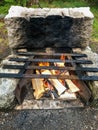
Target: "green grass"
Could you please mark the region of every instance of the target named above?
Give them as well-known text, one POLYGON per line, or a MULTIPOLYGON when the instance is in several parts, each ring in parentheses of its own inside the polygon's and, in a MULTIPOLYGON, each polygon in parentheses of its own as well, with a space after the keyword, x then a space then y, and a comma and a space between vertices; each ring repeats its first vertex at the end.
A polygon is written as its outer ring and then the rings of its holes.
POLYGON ((2 22, 0 22, 0 28, 2 28, 5 24, 2 22))
MULTIPOLYGON (((61 8, 70 7, 84 7, 88 6, 87 3, 80 0, 55 0, 51 3, 45 2, 42 0, 40 0, 40 4, 42 8, 45 7, 56 8, 57 7, 61 8)), ((33 5, 32 7, 39 7, 37 5, 33 5)))
POLYGON ((91 10, 93 13, 95 18, 94 19, 93 28, 92 37, 93 41, 98 42, 98 8, 96 7, 92 7, 91 10))
POLYGON ((0 10, 1 14, 7 14, 8 12, 8 8, 9 10, 10 6, 0 6, 0 10))
POLYGON ((5 0, 5 2, 1 3, 0 4, 0 14, 7 14, 9 9, 11 6, 11 5, 15 5, 16 4, 12 1, 14 0, 5 0))

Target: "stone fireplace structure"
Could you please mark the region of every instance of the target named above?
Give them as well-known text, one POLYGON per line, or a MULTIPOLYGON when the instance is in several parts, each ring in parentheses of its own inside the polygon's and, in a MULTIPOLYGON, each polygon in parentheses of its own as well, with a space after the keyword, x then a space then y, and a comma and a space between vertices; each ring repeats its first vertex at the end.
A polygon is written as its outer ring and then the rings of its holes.
MULTIPOLYGON (((92 13, 90 12, 90 8, 88 7, 74 8, 44 8, 42 9, 38 8, 38 9, 22 7, 18 6, 12 6, 9 11, 8 15, 5 17, 5 21, 7 28, 8 32, 9 46, 11 49, 11 55, 15 55, 14 51, 21 48, 25 49, 30 50, 38 48, 45 48, 49 47, 54 48, 58 47, 67 48, 65 47, 81 48, 83 53, 87 54, 89 59, 93 61, 93 65, 89 65, 89 67, 98 67, 98 56, 95 52, 94 54, 89 47, 89 43, 92 30, 92 26, 94 17, 92 13)), ((15 98, 14 91, 19 81, 18 79, 13 79, 1 78, 0 81, 0 108, 10 108, 13 103, 15 98), (6 86, 5 84, 6 81, 6 86)), ((88 85, 92 91, 92 93, 94 100, 98 100, 98 82, 96 81, 95 81, 87 83, 90 85, 88 85)), ((12 64, 8 59, 7 57, 6 59, 2 61, 0 69, 0 72, 8 72, 15 73, 19 71, 17 70, 9 70, 7 69, 3 70, 2 67, 5 63, 8 64, 12 64)), ((93 73, 87 73, 87 75, 93 75, 93 73)), ((23 63, 18 63, 14 62, 14 64, 21 64, 23 63)), ((98 75, 97 72, 96 75, 98 75)), ((82 65, 85 66, 87 65, 82 65)))
POLYGON ((92 29, 93 20, 94 16, 93 15, 90 11, 89 7, 82 8, 47 8, 39 9, 41 8, 35 9, 30 8, 30 9, 17 6, 16 7, 12 6, 9 11, 9 13, 5 18, 5 22, 7 26, 8 32, 9 41, 9 45, 12 49, 21 47, 31 49, 31 48, 35 48, 42 47, 40 48, 47 47, 78 47, 85 48, 89 43, 90 38, 92 29))

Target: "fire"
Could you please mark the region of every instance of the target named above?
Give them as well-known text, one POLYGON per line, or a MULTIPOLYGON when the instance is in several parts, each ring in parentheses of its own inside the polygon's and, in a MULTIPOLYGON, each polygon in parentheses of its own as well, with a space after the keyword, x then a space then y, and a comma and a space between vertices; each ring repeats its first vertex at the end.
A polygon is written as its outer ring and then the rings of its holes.
POLYGON ((52 86, 48 80, 44 80, 43 83, 44 83, 44 87, 49 89, 50 90, 54 90, 53 86, 52 86))
POLYGON ((62 62, 55 62, 54 64, 55 66, 64 67, 65 65, 64 66, 66 57, 63 53, 60 57, 60 60, 62 60, 62 62))
POLYGON ((65 58, 66 58, 64 54, 62 54, 60 58, 61 60, 65 60, 65 58))
MULTIPOLYGON (((73 93, 79 91, 78 87, 73 83, 74 82, 68 79, 54 79, 48 78, 50 79, 44 78, 41 79, 33 79, 32 82, 34 90, 34 95, 35 99, 38 99, 44 96, 44 94, 48 93, 54 100, 55 98, 55 94, 53 96, 53 92, 57 94, 56 95, 60 96, 59 97, 63 94, 63 98, 65 96, 66 99, 66 92, 69 88, 73 93)), ((66 70, 61 70, 45 69, 37 70, 36 68, 36 74, 47 75, 70 75, 70 73, 66 70)), ((64 67, 65 66, 65 62, 67 58, 67 56, 66 56, 63 54, 62 54, 59 59, 62 61, 58 62, 54 62, 54 63, 54 66, 60 67, 64 67)), ((51 69, 51 65, 53 65, 53 64, 48 63, 50 62, 39 62, 38 65, 41 66, 50 66, 51 69)), ((74 98, 76 98, 75 95, 74 98)))
POLYGON ((48 62, 39 62, 38 65, 41 66, 49 66, 51 64, 48 62))

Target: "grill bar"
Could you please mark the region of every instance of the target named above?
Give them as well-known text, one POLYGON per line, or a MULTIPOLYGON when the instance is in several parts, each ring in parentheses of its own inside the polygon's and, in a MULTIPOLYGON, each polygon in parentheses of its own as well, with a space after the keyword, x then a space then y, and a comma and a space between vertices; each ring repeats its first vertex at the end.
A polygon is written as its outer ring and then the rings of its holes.
POLYGON ((34 78, 43 78, 64 79, 68 79, 85 80, 89 80, 98 81, 98 76, 87 76, 86 77, 85 72, 98 72, 98 68, 86 67, 77 67, 78 64, 93 64, 93 62, 89 60, 85 59, 79 59, 78 61, 77 57, 87 57, 87 55, 86 54, 72 53, 56 53, 50 52, 52 53, 38 52, 16 52, 17 55, 29 56, 27 58, 23 58, 19 57, 20 58, 15 57, 9 58, 9 61, 24 62, 24 64, 27 63, 31 63, 27 65, 4 65, 3 68, 6 69, 20 69, 20 72, 22 71, 23 72, 36 69, 41 70, 41 69, 56 70, 68 70, 69 72, 74 71, 76 72, 69 75, 50 75, 36 74, 32 74, 32 72, 28 74, 25 73, 0 73, 0 78, 16 78, 18 79, 25 78, 29 79, 34 78), (39 66, 37 65, 41 62, 58 63, 71 63, 69 64, 65 64, 67 65, 63 67, 57 66, 52 66, 54 64, 51 64, 51 66, 39 66), (62 56, 60 55, 67 56, 67 59, 64 60, 58 59, 62 56), (47 56, 47 57, 47 58, 38 58, 34 58, 34 56, 47 56), (57 58, 57 57, 55 59, 55 55, 56 56, 61 56, 57 58), (83 72, 83 74, 79 74, 82 72, 83 72), (50 56, 50 58, 49 59, 48 56, 50 56), (73 56, 74 58, 73 60, 72 58, 73 56), (77 72, 77 76, 75 75, 77 72), (36 63, 37 63, 38 64, 34 64, 36 63), (70 56, 71 58, 69 58, 70 56), (75 58, 76 56, 76 60, 75 58))
POLYGON ((81 68, 83 67, 76 67, 78 68, 72 67, 65 67, 51 66, 30 66, 26 67, 23 65, 4 65, 3 68, 6 69, 33 69, 31 70, 36 69, 46 69, 53 70, 51 69, 56 70, 70 70, 77 71, 75 70, 79 71, 92 72, 98 72, 98 68, 85 67, 81 68))
POLYGON ((93 62, 89 60, 66 60, 52 59, 39 59, 41 58, 36 59, 30 58, 31 59, 25 58, 12 58, 8 59, 11 61, 22 62, 28 62, 26 61, 35 62, 54 62, 52 63, 57 62, 59 62, 66 63, 64 62, 69 63, 73 63, 86 64, 93 64, 93 62))
POLYGON ((54 79, 69 79, 82 80, 86 80, 90 81, 95 80, 93 81, 98 81, 98 76, 85 76, 79 77, 75 75, 69 75, 71 76, 63 75, 49 75, 35 74, 18 74, 12 73, 14 74, 8 73, 4 74, 6 73, 1 73, 0 76, 0 78, 19 78, 17 79, 24 78, 30 78, 28 79, 37 78, 44 78, 48 79, 46 78, 51 79, 51 78, 54 79))
POLYGON ((72 53, 50 53, 36 52, 19 52, 15 54, 19 55, 28 56, 34 56, 34 55, 38 56, 36 55, 41 56, 39 55, 43 56, 46 55, 44 56, 49 56, 47 55, 52 56, 61 56, 62 55, 67 56, 80 57, 87 57, 87 55, 86 54, 72 53))

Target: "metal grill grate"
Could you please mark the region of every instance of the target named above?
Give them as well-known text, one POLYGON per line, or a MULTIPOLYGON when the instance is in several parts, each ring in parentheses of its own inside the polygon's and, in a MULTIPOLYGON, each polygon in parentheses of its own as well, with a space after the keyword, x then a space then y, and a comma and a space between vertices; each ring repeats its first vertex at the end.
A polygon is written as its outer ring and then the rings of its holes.
POLYGON ((88 76, 87 77, 86 72, 98 72, 98 68, 85 67, 81 67, 81 64, 93 64, 93 62, 89 60, 87 60, 87 56, 86 54, 76 53, 65 53, 67 52, 61 53, 55 53, 39 52, 18 52, 17 50, 16 54, 19 56, 27 56, 27 58, 19 58, 13 57, 9 58, 9 61, 23 62, 26 64, 22 65, 4 65, 3 68, 6 69, 18 69, 21 71, 18 73, 0 73, 0 78, 19 78, 17 79, 26 78, 50 78, 65 79, 88 80, 92 81, 90 80, 98 81, 98 76, 88 76), (36 74, 32 73, 28 74, 25 74, 26 69, 27 70, 32 70, 36 69, 40 70, 43 69, 47 69, 52 70, 52 69, 57 70, 61 70, 76 71, 74 72, 78 74, 76 75, 69 75, 71 76, 63 75, 50 75, 36 74), (56 66, 39 66, 35 64, 39 62, 48 62, 52 64, 53 63, 59 62, 69 64, 73 65, 71 66, 60 67, 56 66), (66 60, 60 60, 60 56, 62 55, 67 57, 67 58, 66 60), (45 56, 48 58, 43 58, 45 56), (69 57, 71 57, 71 59, 68 58, 69 57), (82 58, 81 60, 79 59, 82 58), (33 66, 32 64, 33 62, 33 66), (38 58, 35 58, 36 57, 38 58))

